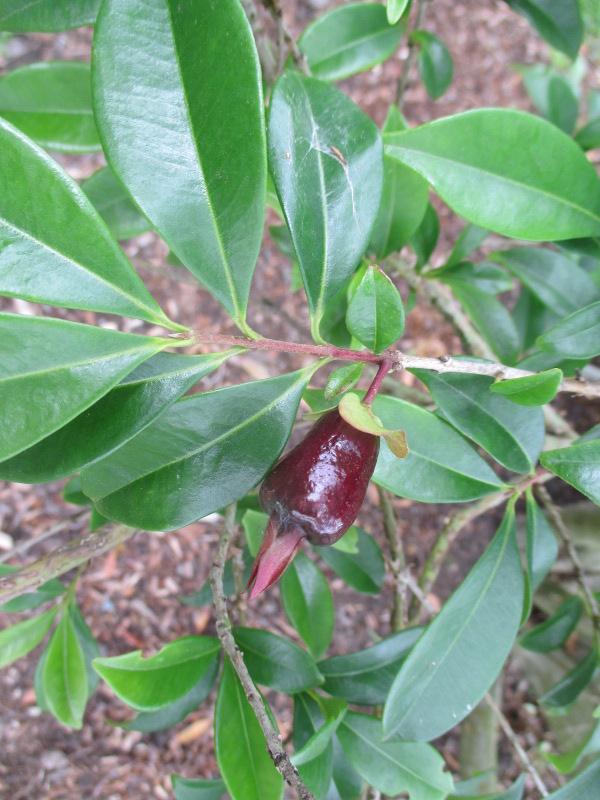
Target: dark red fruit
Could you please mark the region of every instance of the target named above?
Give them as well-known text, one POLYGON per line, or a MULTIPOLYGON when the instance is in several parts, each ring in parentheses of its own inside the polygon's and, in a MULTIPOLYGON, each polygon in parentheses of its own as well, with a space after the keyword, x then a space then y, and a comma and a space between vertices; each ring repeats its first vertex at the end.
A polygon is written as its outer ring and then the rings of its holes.
POLYGON ((314 545, 330 545, 339 540, 353 523, 364 500, 368 484, 375 467, 379 450, 379 437, 358 430, 343 420, 336 408, 325 415, 318 421, 303 440, 284 457, 266 477, 260 489, 259 503, 270 518, 247 586, 254 584, 250 595, 251 599, 275 582, 290 563, 305 537, 314 545))

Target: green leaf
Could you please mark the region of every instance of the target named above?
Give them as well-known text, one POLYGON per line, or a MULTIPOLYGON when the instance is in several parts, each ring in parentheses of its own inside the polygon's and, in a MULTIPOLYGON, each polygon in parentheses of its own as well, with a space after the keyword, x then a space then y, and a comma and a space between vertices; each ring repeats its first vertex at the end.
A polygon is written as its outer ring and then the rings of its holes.
POLYGON ((470 284, 487 293, 493 295, 512 290, 514 286, 514 281, 502 268, 487 262, 475 263, 464 261, 449 265, 447 264, 440 268, 426 271, 423 276, 429 279, 438 279, 452 286, 454 281, 470 284))
MULTIPOLYGON (((298 693, 294 697, 293 740, 296 753, 302 753, 305 747, 310 747, 315 736, 326 724, 325 712, 316 698, 306 693, 298 693)), ((331 784, 332 773, 333 746, 331 738, 320 753, 306 763, 299 765, 300 777, 316 798, 323 798, 331 784)))
POLYGON ((38 0, 34 3, 29 0, 0 0, 0 30, 6 30, 16 32, 56 32, 94 24, 96 19, 101 0, 38 0))
POLYGON ((195 356, 167 353, 160 353, 145 361, 93 405, 57 431, 18 455, 0 464, 0 475, 3 479, 27 483, 50 481, 71 475, 101 458, 106 456, 131 439, 170 407, 177 399, 229 357, 234 351, 224 353, 195 356))
POLYGON ((585 151, 600 147, 600 118, 592 120, 578 131, 574 137, 575 142, 585 151))
POLYGON ((398 460, 383 441, 373 478, 375 482, 400 496, 424 502, 463 502, 485 496, 501 489, 503 485, 494 472, 468 442, 446 422, 430 412, 397 398, 377 396, 373 405, 374 411, 389 428, 403 428, 408 432, 407 439, 410 451, 406 459, 398 460))
POLYGON ((558 555, 558 546, 555 535, 545 516, 535 501, 530 486, 526 491, 526 513, 527 571, 532 597, 554 564, 558 555))
POLYGON ((379 207, 383 177, 381 137, 374 123, 345 95, 329 85, 296 72, 286 71, 278 80, 271 94, 268 125, 268 144, 270 168, 291 235, 304 281, 312 319, 313 336, 319 340, 319 326, 327 308, 350 278, 366 249, 379 207))
POLYGON ((377 594, 381 591, 385 574, 385 565, 382 553, 375 539, 360 528, 354 527, 358 534, 358 547, 356 553, 347 553, 331 547, 319 548, 318 553, 337 575, 357 591, 368 594, 377 594))
POLYGON ((521 635, 518 640, 519 644, 529 650, 540 653, 547 653, 563 645, 577 626, 582 612, 582 603, 578 597, 572 597, 564 601, 554 614, 542 623, 521 635))
POLYGON ((566 785, 549 795, 547 800, 597 800, 598 788, 600 777, 600 759, 597 759, 566 785))
POLYGON ((189 691, 173 703, 155 711, 141 712, 133 719, 128 722, 118 724, 118 726, 126 730, 133 730, 147 733, 166 729, 180 722, 201 705, 208 697, 217 678, 220 661, 219 654, 216 654, 206 671, 189 691))
POLYGON ((92 106, 90 64, 81 62, 58 61, 35 63, 13 70, 0 79, 0 115, 42 147, 60 152, 81 153, 102 150, 94 120, 92 106))
POLYGON ((479 109, 440 119, 417 128, 387 135, 385 141, 387 153, 423 175, 452 210, 469 221, 506 236, 536 241, 557 240, 600 233, 600 181, 594 169, 580 149, 570 138, 546 121, 520 111, 504 109, 479 109))
POLYGON ((390 430, 385 428, 378 417, 374 414, 370 405, 362 402, 357 394, 349 393, 342 398, 338 407, 340 415, 349 424, 361 431, 382 437, 394 455, 398 458, 405 458, 409 452, 406 441, 406 436, 404 430, 390 430))
POLYGON ((93 85, 96 120, 109 164, 142 210, 183 263, 221 303, 243 330, 250 283, 262 239, 265 207, 266 167, 262 87, 259 64, 252 33, 241 5, 237 0, 198 4, 195 0, 148 0, 142 8, 136 0, 107 0, 101 8, 94 40, 93 85))
POLYGON ((295 767, 303 766, 313 761, 325 751, 331 741, 334 734, 341 720, 346 712, 345 708, 337 718, 333 718, 329 720, 317 731, 300 750, 296 751, 290 759, 295 767))
MULTIPOLYGON (((65 592, 65 586, 57 579, 54 578, 42 584, 35 592, 27 592, 11 600, 0 605, 0 613, 19 613, 24 611, 36 609, 45 603, 57 598, 65 592)), ((0 564, 0 576, 7 575, 21 570, 17 567, 4 564, 0 564)))
POLYGON ((260 481, 277 460, 290 434, 302 393, 314 369, 303 370, 269 379, 230 387, 185 398, 176 403, 154 423, 112 454, 82 471, 83 488, 103 515, 146 530, 176 529, 216 511, 241 498, 260 481))
POLYGON ((370 265, 366 271, 349 304, 346 316, 346 322, 348 329, 356 339, 369 349, 378 353, 395 343, 402 335, 405 325, 405 312, 399 292, 386 274, 377 265, 370 265))
POLYGON ((410 0, 386 0, 386 9, 388 21, 390 25, 394 25, 402 16, 409 6, 410 0))
POLYGON ((463 229, 456 240, 449 258, 446 263, 446 267, 457 265, 462 262, 470 255, 477 250, 489 235, 489 231, 469 222, 463 229))
POLYGON ((529 473, 536 463, 544 441, 545 430, 543 413, 540 408, 517 407, 504 397, 492 394, 490 390, 494 383, 492 377, 454 373, 441 374, 426 370, 411 370, 428 388, 445 418, 455 427, 482 447, 497 461, 511 471, 518 473, 529 473))
POLYGON ((579 113, 578 100, 571 86, 565 77, 555 72, 552 68, 540 65, 516 67, 521 75, 527 92, 543 116, 567 134, 571 134, 579 113))
POLYGON ((345 5, 327 12, 313 22, 307 27, 298 41, 299 48, 305 55, 313 77, 328 81, 338 81, 351 75, 367 70, 389 58, 397 48, 403 33, 402 26, 392 26, 388 21, 385 9, 379 4, 367 2, 360 2, 345 5))
POLYGON ((450 773, 444 771, 444 760, 432 746, 421 742, 395 742, 383 741, 383 731, 381 721, 375 717, 349 712, 342 721, 338 731, 338 736, 347 757, 366 781, 380 791, 386 794, 395 796, 402 793, 410 794, 411 800, 443 800, 453 788, 453 781, 450 773))
POLYGON ((356 526, 352 525, 338 541, 330 545, 332 548, 346 554, 355 554, 359 552, 358 545, 358 529, 356 526))
POLYGON ((520 351, 520 341, 513 319, 503 304, 483 290, 462 280, 447 280, 447 282, 480 333, 503 363, 511 364, 515 361, 520 351))
POLYGON ((424 30, 414 31, 411 37, 420 47, 418 59, 418 69, 428 94, 435 100, 440 98, 450 86, 453 76, 453 59, 448 49, 440 38, 424 30))
MULTIPOLYGON (((597 755, 600 748, 600 722, 591 729, 591 733, 582 740, 578 742, 575 748, 565 753, 558 755, 549 752, 546 757, 553 766, 562 774, 567 774, 572 772, 581 762, 584 757, 590 755, 597 755)), ((594 712, 593 717, 598 718, 598 707, 594 712)))
POLYGON ((215 754, 222 777, 233 800, 280 800, 283 795, 283 779, 276 769, 267 751, 263 734, 253 711, 246 698, 245 692, 227 658, 225 661, 215 708, 215 754))
POLYGON ((554 368, 534 375, 496 382, 490 386, 490 391, 503 396, 512 402, 524 406, 535 406, 547 404, 553 400, 562 382, 563 374, 560 369, 554 368))
POLYGON ((268 521, 268 515, 263 513, 248 509, 244 514, 242 522, 249 550, 252 556, 256 557, 262 541, 264 532, 268 521))
POLYGON ((357 383, 361 376, 365 364, 361 362, 349 362, 351 363, 338 368, 331 373, 328 379, 325 389, 325 400, 331 400, 337 397, 353 387, 357 383))
POLYGON ((88 698, 88 681, 84 653, 70 614, 63 613, 60 621, 52 636, 46 652, 42 680, 44 699, 51 713, 61 722, 75 729, 81 729, 83 716, 88 698))
POLYGON ((202 780, 186 779, 172 774, 171 780, 176 800, 219 800, 226 791, 225 783, 221 779, 211 780, 202 780))
POLYGON ((540 705, 544 706, 548 713, 565 713, 589 684, 598 668, 598 654, 593 650, 584 658, 560 681, 542 696, 538 701, 540 705))
POLYGON ((95 690, 99 682, 99 677, 93 668, 92 663, 93 659, 99 656, 99 648, 96 640, 81 613, 79 608, 73 599, 69 604, 69 610, 74 630, 82 650, 84 658, 87 680, 87 697, 89 698, 95 690))
POLYGON ((81 188, 100 215, 115 238, 120 240, 130 238, 152 229, 152 225, 139 209, 128 193, 109 167, 103 167, 81 183, 81 188))
POLYGON ((560 316, 566 316, 600 298, 600 289, 586 272, 571 260, 563 255, 546 249, 526 247, 492 253, 489 257, 500 262, 534 294, 545 305, 560 316))
MULTIPOLYGON (((421 176, 389 156, 384 154, 384 167, 383 188, 380 206, 371 237, 369 248, 375 252, 377 258, 381 259, 402 248, 416 232, 422 222, 428 206, 429 185, 421 176)), ((382 130, 383 134, 404 130, 407 126, 397 106, 391 105, 382 130)))
POLYGON ((308 689, 322 683, 323 679, 311 657, 297 645, 291 641, 261 629, 240 627, 234 627, 232 632, 236 642, 243 653, 245 662, 255 683, 283 692, 291 694, 308 689))
POLYGON ((435 248, 439 237, 440 227, 439 218, 435 209, 431 203, 429 203, 424 216, 417 230, 411 237, 410 242, 415 252, 417 259, 415 266, 417 273, 428 263, 435 248))
POLYGON ((600 505, 600 440, 596 439, 579 444, 577 443, 566 448, 548 451, 540 457, 542 465, 574 487, 588 497, 595 503, 600 505))
POLYGON ((68 503, 81 506, 89 506, 91 501, 81 490, 81 475, 77 475, 68 481, 63 490, 62 495, 63 499, 68 503))
POLYGON ((98 400, 140 363, 166 346, 169 340, 133 335, 56 319, 0 314, 0 461, 19 453, 57 430, 98 400), (35 402, 23 403, 23 397, 35 398, 35 402))
POLYGON ((185 329, 169 320, 152 297, 105 226, 95 210, 76 183, 42 150, 11 125, 0 118, 0 173, 11 189, 0 194, 0 294, 63 307, 111 313, 144 320, 177 330, 185 329))
POLYGON ((513 644, 521 618, 524 591, 522 566, 516 539, 514 506, 511 502, 500 527, 486 551, 425 631, 404 663, 392 687, 384 708, 383 722, 386 739, 390 737, 421 741, 436 738, 459 723, 481 699, 496 678, 513 644), (467 667, 477 654, 477 671, 467 667))
POLYGON ((320 662, 318 667, 325 679, 322 689, 333 696, 355 704, 374 706, 383 704, 401 665, 424 630, 422 627, 413 627, 389 636, 369 648, 342 656, 335 656, 320 662))
POLYGON ((562 320, 537 339, 538 346, 546 351, 568 358, 577 359, 591 359, 600 353, 600 302, 594 302, 562 320))
POLYGON ((567 54, 570 58, 575 59, 583 38, 583 24, 577 0, 561 0, 560 4, 551 0, 505 0, 510 7, 527 19, 530 23, 549 44, 567 54))
POLYGON ((187 636, 174 641, 166 645, 154 656, 143 659, 141 650, 114 657, 94 659, 93 667, 121 700, 135 709, 143 711, 152 711, 167 706, 183 697, 198 681, 211 665, 220 648, 219 641, 214 638, 198 636, 187 636))
POLYGON ((285 613, 293 626, 297 631, 315 660, 321 658, 327 650, 333 634, 334 612, 332 596, 327 582, 321 571, 300 551, 281 578, 281 598, 285 613))
POLYGON ((58 612, 58 606, 41 614, 9 627, 0 632, 0 668, 5 666, 17 660, 32 650, 42 641, 58 612))

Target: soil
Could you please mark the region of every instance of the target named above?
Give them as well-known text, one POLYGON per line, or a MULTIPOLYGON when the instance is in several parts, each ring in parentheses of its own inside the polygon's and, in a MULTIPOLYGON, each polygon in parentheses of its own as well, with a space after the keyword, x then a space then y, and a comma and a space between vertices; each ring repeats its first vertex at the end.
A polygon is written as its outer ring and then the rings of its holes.
MULTIPOLYGON (((214 695, 183 722, 168 731, 152 734, 123 731, 110 725, 133 716, 102 683, 90 701, 81 731, 71 731, 37 708, 32 682, 40 648, 0 673, 0 798, 15 800, 143 800, 172 798, 169 775, 210 778, 217 775, 212 730, 214 695)), ((209 519, 168 534, 143 532, 90 564, 79 583, 77 598, 84 616, 98 640, 103 655, 115 655, 139 648, 152 655, 166 642, 189 634, 215 634, 211 607, 195 608, 181 604, 177 596, 197 591, 206 580, 220 520, 209 519)), ((443 38, 451 51, 455 67, 453 85, 439 101, 431 101, 414 73, 406 95, 404 113, 412 125, 468 109, 493 106, 534 110, 512 65, 549 61, 549 51, 525 21, 499 0, 435 0, 429 8, 425 28, 443 38)), ((0 548, 27 545, 29 549, 11 563, 26 563, 85 531, 88 519, 61 499, 64 481, 37 486, 0 482, 0 548), (35 542, 54 525, 62 525, 54 536, 35 542)), ((165 266, 166 246, 151 232, 122 245, 151 291, 173 320, 225 334, 237 332, 218 304, 183 270, 165 266)), ((302 293, 289 291, 291 264, 282 257, 267 232, 252 288, 249 320, 252 327, 273 338, 308 342, 309 319, 302 293)), ((336 606, 336 623, 330 655, 356 650, 389 633, 392 586, 389 576, 381 596, 358 595, 320 563, 330 580, 336 606)), ((1 43, 0 69, 3 73, 32 61, 60 59, 89 60, 92 30, 82 29, 66 33, 16 36, 1 43)), ((394 498, 408 564, 417 575, 451 507, 426 505, 394 498)), ((524 710, 528 689, 517 669, 509 665, 503 708, 550 790, 561 782, 537 753, 537 742, 549 736, 542 716, 524 710)), ((382 66, 343 82, 340 86, 381 126, 392 103, 406 50, 405 46, 382 66)), ((481 518, 462 533, 429 599, 439 605, 459 583, 490 540, 500 518, 497 513, 481 518)), ((436 313, 418 304, 409 315, 403 349, 425 357, 460 351, 458 337, 436 313)), ((202 381, 201 390, 270 376, 306 364, 301 356, 255 353, 232 360, 202 381)), ((248 608, 248 625, 265 628, 298 639, 283 614, 276 585, 248 608)), ((341 3, 318 0, 285 0, 285 20, 296 37, 316 14, 341 3)), ((443 231, 433 263, 442 263, 462 224, 437 200, 443 231)), ((104 164, 101 156, 55 157, 79 181, 104 164)), ((374 489, 359 517, 359 523, 385 547, 374 489)), ((501 740, 499 778, 505 787, 523 770, 509 744, 501 740)), ((292 727, 292 707, 288 697, 267 691, 284 738, 292 727)), ((101 315, 52 309, 52 315, 113 327, 118 323, 101 315)), ((458 768, 458 740, 456 730, 439 743, 451 769, 458 768)), ((23 301, 0 298, 0 309, 30 314, 37 307, 23 301)), ((589 405, 579 402, 563 411, 586 421, 589 405)), ((140 323, 118 320, 121 330, 136 330, 140 323)), ((3 615, 2 626, 18 621, 16 616, 3 615)), ((538 797, 528 780, 526 798, 538 797)), ((326 376, 318 374, 317 385, 323 385, 326 376)))

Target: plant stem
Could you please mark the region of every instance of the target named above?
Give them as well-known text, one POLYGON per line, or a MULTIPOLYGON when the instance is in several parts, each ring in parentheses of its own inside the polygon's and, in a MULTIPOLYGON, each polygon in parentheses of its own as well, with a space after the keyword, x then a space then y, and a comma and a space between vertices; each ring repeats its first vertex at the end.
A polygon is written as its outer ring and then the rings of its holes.
POLYGON ((263 4, 271 13, 274 18, 277 25, 278 35, 278 72, 282 72, 285 62, 285 55, 283 43, 287 42, 291 52, 295 67, 305 74, 310 75, 310 71, 306 57, 299 48, 296 41, 283 20, 283 13, 282 0, 263 0, 263 4))
POLYGON ((255 40, 263 77, 268 85, 273 85, 277 77, 277 67, 276 60, 271 49, 269 37, 265 32, 260 21, 254 0, 240 0, 242 6, 245 12, 251 27, 255 40))
POLYGON ((287 753, 283 748, 281 735, 274 728, 268 716, 261 697, 249 674, 241 653, 233 637, 223 585, 223 574, 228 547, 234 531, 235 517, 235 503, 227 508, 225 515, 225 523, 220 533, 216 553, 209 575, 216 615, 216 630, 224 650, 236 672, 265 737, 267 749, 276 767, 288 784, 294 788, 300 800, 315 800, 313 795, 302 781, 296 768, 292 765, 287 753))
POLYGON ((417 0, 417 12, 414 24, 411 28, 408 35, 409 39, 409 51, 406 59, 404 62, 397 89, 396 103, 399 109, 402 110, 402 106, 409 81, 412 68, 417 58, 419 47, 417 43, 411 40, 411 34, 422 27, 429 0, 417 0))
POLYGON ((376 374, 362 402, 367 405, 371 405, 382 384, 384 379, 392 367, 391 359, 388 358, 380 363, 376 374))
POLYGON ((391 628, 393 634, 405 628, 405 585, 401 579, 401 574, 406 564, 401 540, 398 528, 398 524, 389 492, 377 484, 377 489, 383 521, 384 530, 390 553, 389 565, 394 579, 394 600, 391 621, 391 628))
POLYGON ((27 539, 16 546, 11 550, 0 556, 0 563, 3 563, 26 552, 40 543, 52 537, 67 528, 71 523, 83 521, 84 517, 89 516, 91 512, 87 509, 77 511, 68 518, 57 523, 33 538, 27 539))

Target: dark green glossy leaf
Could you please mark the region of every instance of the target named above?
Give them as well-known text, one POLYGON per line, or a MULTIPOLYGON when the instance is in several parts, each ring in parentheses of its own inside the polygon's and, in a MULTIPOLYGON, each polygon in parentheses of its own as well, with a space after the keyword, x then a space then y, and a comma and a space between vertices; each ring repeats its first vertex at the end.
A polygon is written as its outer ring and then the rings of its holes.
POLYGON ((58 608, 53 608, 43 613, 0 631, 0 668, 5 666, 17 660, 35 648, 45 636, 58 612, 58 608))
POLYGON ((96 119, 109 163, 142 210, 185 265, 221 303, 243 330, 250 283, 263 234, 266 170, 263 99, 259 63, 251 30, 239 1, 231 0, 199 4, 194 0, 149 0, 142 6, 135 0, 106 0, 99 15, 94 41, 93 84, 96 119))
POLYGON ((386 152, 424 176, 453 211, 471 222, 510 237, 538 241, 566 239, 600 233, 600 180, 579 147, 567 136, 545 120, 516 110, 500 109, 480 109, 440 119, 421 127, 385 136, 386 152))
POLYGON ((435 209, 431 203, 429 203, 424 216, 418 229, 411 237, 410 242, 418 259, 414 268, 419 271, 428 263, 435 248, 439 237, 440 227, 439 218, 435 209))
POLYGON ((563 374, 560 369, 553 368, 535 375, 512 379, 493 383, 490 388, 490 392, 502 395, 512 402, 525 406, 535 406, 547 404, 553 400, 562 381, 563 374))
POLYGON ((320 684, 323 680, 312 658, 296 644, 291 641, 264 630, 253 628, 235 627, 232 632, 237 643, 244 655, 244 660, 255 683, 290 694, 305 690, 320 684))
POLYGON ((253 710, 247 701, 245 692, 227 658, 223 668, 215 710, 215 754, 222 777, 233 800, 280 800, 283 795, 283 779, 276 769, 266 749, 264 737, 253 710))
POLYGON ((537 343, 542 349, 561 356, 572 359, 591 359, 600 353, 600 302, 594 302, 562 320, 548 331, 538 338, 537 343))
POLYGON ((347 4, 329 11, 311 23, 305 30, 298 42, 299 48, 306 56, 311 73, 317 78, 329 81, 338 81, 351 75, 367 70, 391 56, 398 46, 403 33, 402 26, 392 26, 388 21, 385 9, 379 4, 368 2, 347 4))
POLYGON ((443 415, 451 424, 486 450, 494 459, 513 472, 528 474, 536 463, 543 445, 545 432, 543 412, 540 408, 517 407, 504 397, 493 394, 489 391, 495 380, 486 376, 451 373, 441 374, 425 370, 411 370, 429 389, 443 415))
POLYGON ((418 59, 418 69, 428 94, 434 99, 440 98, 450 86, 453 76, 453 59, 448 49, 440 38, 424 30, 418 30, 413 33, 411 37, 420 47, 418 59))
POLYGON ((120 240, 130 238, 152 229, 152 225, 142 213, 109 167, 103 167, 81 183, 81 188, 104 221, 115 238, 120 240))
POLYGON ((220 660, 219 654, 216 654, 212 662, 196 684, 184 695, 174 702, 156 711, 144 712, 139 713, 133 720, 117 725, 126 730, 133 730, 146 733, 166 729, 180 722, 196 709, 207 699, 217 678, 220 660))
MULTIPOLYGON (((416 232, 423 219, 428 207, 429 186, 421 176, 389 156, 384 155, 384 167, 383 188, 380 206, 371 237, 369 248, 373 250, 377 258, 381 259, 393 252, 399 251, 416 232)), ((393 105, 389 109, 382 133, 388 133, 404 130, 407 126, 397 106, 393 105)))
POLYGON ((352 275, 367 246, 380 203, 383 178, 381 137, 375 125, 348 97, 329 85, 296 72, 287 71, 278 80, 271 95, 268 126, 268 143, 270 168, 284 212, 302 273, 313 322, 313 335, 319 339, 319 326, 327 308, 352 275))
MULTIPOLYGON (((558 555, 558 546, 555 535, 545 516, 535 501, 531 489, 526 489, 526 511, 527 572, 532 596, 540 585, 554 564, 558 555)), ((526 616, 529 616, 530 608, 529 606, 526 616)))
POLYGON ((470 255, 481 246, 489 234, 489 230, 470 223, 463 228, 456 240, 454 246, 445 266, 450 267, 464 261, 470 255))
POLYGON ((349 712, 342 721, 338 731, 338 736, 347 757, 366 781, 380 791, 392 796, 405 793, 410 795, 411 800, 443 800, 453 788, 452 774, 444 771, 444 761, 434 748, 422 742, 395 742, 383 741, 383 732, 381 720, 371 716, 349 712))
POLYGON ((69 611, 75 633, 78 639, 83 653, 87 678, 88 698, 93 694, 99 682, 99 676, 93 668, 92 661, 100 655, 98 644, 75 602, 71 601, 69 604, 69 611))
POLYGON ((0 115, 40 145, 48 149, 71 153, 80 153, 102 150, 94 120, 92 106, 90 65, 86 63, 61 61, 30 64, 12 71, 0 79, 0 115))
POLYGON ((83 488, 104 515, 147 530, 175 529, 216 511, 242 497, 261 480, 279 456, 290 434, 302 392, 311 375, 310 369, 261 381, 252 382, 186 398, 177 402, 153 424, 110 456, 97 462, 82 473, 83 488))
POLYGON ((325 679, 322 689, 333 696, 361 705, 380 705, 384 703, 400 667, 423 631, 422 627, 415 627, 393 634, 374 645, 358 652, 340 656, 335 656, 320 662, 318 667, 325 679))
POLYGON ((542 465, 584 494, 594 502, 600 505, 600 440, 596 439, 581 444, 577 443, 566 448, 548 451, 540 457, 542 465))
POLYGON ((358 534, 357 553, 347 553, 331 547, 318 548, 316 551, 333 570, 340 577, 349 585, 358 591, 369 594, 378 594, 381 590, 385 574, 385 565, 381 551, 375 539, 360 528, 354 527, 358 534))
POLYGON ((520 636, 518 641, 521 646, 538 653, 544 653, 549 652, 563 645, 575 629, 580 618, 582 610, 581 600, 577 597, 571 597, 564 602, 552 616, 539 625, 529 630, 520 636))
POLYGON ((6 30, 16 32, 52 32, 66 30, 86 25, 93 25, 96 19, 101 0, 37 0, 33 2, 29 0, 0 0, 0 30, 6 30))
POLYGON ((97 530, 104 525, 111 521, 102 515, 95 507, 92 507, 89 525, 89 531, 93 532, 97 530))
POLYGON ((405 11, 409 8, 410 0, 386 0, 386 9, 388 21, 390 25, 394 25, 401 18, 405 11))
POLYGON ((477 263, 463 261, 432 270, 428 270, 423 276, 429 279, 438 279, 452 286, 453 280, 468 283, 489 294, 493 295, 512 290, 514 286, 514 281, 504 270, 493 264, 485 262, 477 263))
POLYGON ((358 800, 362 791, 363 781, 346 756, 342 748, 337 735, 335 735, 332 740, 333 750, 332 773, 332 780, 326 800, 358 800))
POLYGON ((334 617, 333 601, 327 581, 320 570, 300 551, 281 578, 281 599, 286 615, 305 643, 312 656, 316 660, 322 657, 328 648, 333 633, 334 617))
POLYGON ((409 455, 400 461, 391 452, 383 440, 373 479, 397 495, 424 502, 462 502, 478 498, 499 490, 503 485, 494 472, 474 449, 453 427, 430 412, 397 398, 377 396, 373 405, 373 410, 387 428, 406 430, 409 455))
POLYGON ((404 663, 392 687, 384 708, 383 720, 385 736, 419 741, 433 739, 455 726, 474 708, 495 680, 513 644, 521 619, 524 591, 521 561, 516 539, 514 507, 511 503, 497 533, 485 552, 420 638, 404 663), (475 652, 477 656, 477 671, 468 668, 475 652))
POLYGON ((0 193, 0 294, 63 307, 104 312, 142 319, 176 330, 185 330, 168 320, 133 269, 95 210, 76 183, 42 150, 11 125, 0 118, 0 173, 11 190, 0 193))
POLYGON ((552 0, 504 0, 512 9, 526 18, 549 44, 565 53, 574 60, 576 56, 583 38, 583 24, 577 0, 561 0, 560 4, 552 0))
POLYGON ((47 649, 42 676, 44 699, 51 713, 61 722, 75 729, 80 729, 88 697, 88 681, 84 654, 70 614, 63 613, 60 621, 54 632, 47 649))
POLYGON ((600 147, 600 117, 591 121, 580 129, 575 135, 574 139, 580 147, 585 150, 595 149, 600 147))
POLYGON ((219 800, 226 791, 225 783, 221 779, 211 780, 198 780, 182 778, 172 774, 171 780, 176 800, 219 800))
POLYGON ((597 653, 593 650, 555 685, 540 698, 538 702, 550 713, 565 713, 570 705, 574 702, 589 684, 599 666, 597 653))
POLYGON ((370 265, 347 307, 346 322, 348 329, 356 339, 369 349, 377 353, 394 344, 402 335, 405 325, 405 312, 399 292, 386 274, 377 265, 370 265))
POLYGON ((186 695, 209 668, 221 648, 218 639, 199 636, 187 636, 165 645, 158 653, 151 657, 143 658, 141 650, 114 657, 96 658, 93 663, 93 667, 121 700, 135 709, 143 711, 153 711, 169 705, 186 695))
POLYGON ((0 460, 6 459, 30 447, 68 422, 98 400, 140 363, 166 346, 169 340, 133 335, 56 319, 0 314, 0 460), (35 397, 36 403, 23 403, 23 397, 35 397))
POLYGON ((63 490, 62 495, 63 499, 68 503, 81 506, 89 506, 91 501, 81 490, 81 475, 76 475, 68 481, 63 490))
MULTIPOLYGON (((52 600, 64 593, 66 588, 58 579, 54 578, 42 584, 35 592, 27 592, 11 600, 0 605, 0 613, 17 613, 38 608, 43 604, 52 600)), ((18 567, 5 564, 0 564, 0 576, 6 575, 20 571, 18 567)))
MULTIPOLYGON (((306 693, 298 693, 294 698, 293 738, 295 751, 300 752, 309 744, 315 735, 326 723, 326 719, 320 706, 315 698, 306 693)), ((316 797, 323 798, 331 784, 332 772, 333 744, 330 740, 318 755, 306 763, 299 766, 299 770, 301 778, 316 797)))
POLYGON ((600 289, 583 269, 579 267, 570 259, 561 254, 546 249, 526 247, 497 252, 490 254, 491 258, 501 263, 550 309, 560 316, 566 316, 589 304, 600 297, 600 289))
POLYGON ((233 351, 222 354, 191 356, 168 353, 159 353, 139 366, 97 402, 53 434, 16 456, 0 464, 0 476, 7 480, 29 483, 52 481, 72 474, 106 456, 131 439, 171 406, 185 392, 229 357, 233 351))
MULTIPOLYGON (((209 580, 207 580, 198 592, 187 596, 180 596, 178 600, 187 605, 201 607, 212 603, 212 592, 209 580)), ((224 595, 229 596, 236 594, 236 590, 235 579, 233 569, 233 558, 226 560, 224 571, 223 581, 224 587, 224 595)), ((244 547, 242 553, 244 568, 242 578, 242 582, 245 586, 249 579, 254 560, 247 547, 244 547)))
POLYGON ((521 75, 527 92, 542 115, 566 133, 571 135, 579 113, 577 97, 567 79, 551 68, 543 65, 525 66, 520 65, 516 68, 521 75))
POLYGON ((361 376, 364 367, 364 363, 358 362, 353 362, 338 368, 331 373, 328 379, 325 389, 325 398, 328 400, 334 399, 353 387, 357 383, 361 376))
POLYGON ((554 792, 548 796, 549 800, 597 800, 598 794, 598 788, 600 781, 600 759, 597 759, 566 785, 554 792))
POLYGON ((34 675, 34 690, 37 704, 41 711, 48 713, 50 713, 49 707, 46 700, 43 682, 43 675, 48 649, 46 645, 37 663, 34 675))

